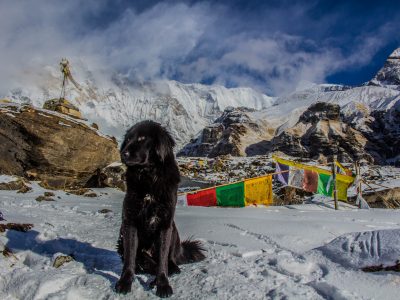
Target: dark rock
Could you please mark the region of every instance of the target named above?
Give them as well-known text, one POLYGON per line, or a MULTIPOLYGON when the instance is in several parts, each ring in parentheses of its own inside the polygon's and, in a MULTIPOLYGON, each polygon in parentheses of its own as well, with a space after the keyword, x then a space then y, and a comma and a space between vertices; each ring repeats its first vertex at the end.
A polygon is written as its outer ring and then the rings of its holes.
POLYGON ((0 182, 0 190, 20 190, 28 188, 28 187, 22 178, 15 178, 15 180, 13 180, 6 182, 0 182))
POLYGON ((84 194, 89 192, 90 190, 87 188, 80 188, 78 189, 70 189, 66 190, 68 196, 68 194, 69 194, 80 195, 78 196, 84 195, 84 194))
POLYGON ((27 193, 33 190, 32 189, 32 188, 26 185, 25 185, 16 192, 18 193, 27 193))
POLYGON ((340 121, 340 106, 336 104, 333 104, 325 102, 318 102, 314 104, 313 104, 300 116, 299 121, 300 122, 307 123, 311 123, 313 124, 318 122, 322 120, 333 120, 340 121))
POLYGON ((90 188, 102 188, 106 187, 117 188, 123 191, 126 191, 125 175, 126 171, 126 166, 121 163, 112 163, 104 168, 100 170, 100 169, 96 170, 95 174, 89 179, 85 186, 85 187, 90 188))
POLYGON ((258 123, 252 121, 248 114, 256 110, 242 107, 237 108, 227 107, 220 117, 216 119, 214 123, 204 128, 198 138, 193 140, 182 149, 178 154, 178 156, 200 156, 215 157, 223 155, 244 156, 247 152, 245 143, 243 141, 243 137, 249 136, 261 140, 258 136, 263 133, 258 123))
POLYGON ((35 199, 35 200, 39 202, 46 201, 56 201, 52 198, 47 196, 41 195, 39 196, 35 199))
POLYGON ((98 196, 96 193, 92 192, 88 193, 86 193, 82 196, 86 197, 93 198, 98 196))
POLYGON ((0 224, 0 232, 5 232, 5 230, 13 230, 22 232, 26 232, 35 226, 32 225, 34 224, 18 223, 9 223, 5 224, 0 224))
POLYGON ((366 150, 364 146, 367 140, 363 134, 344 122, 340 114, 340 105, 319 102, 312 105, 300 116, 299 121, 295 126, 284 131, 280 134, 272 139, 273 151, 279 151, 291 156, 310 159, 318 159, 325 161, 335 154, 341 162, 350 162, 364 159, 370 162, 374 161, 373 157, 366 150))
MULTIPOLYGON (((400 209, 400 187, 392 188, 378 191, 374 191, 364 192, 362 196, 366 201, 371 208, 379 208, 400 209)), ((356 199, 355 197, 350 199, 350 203, 355 203, 356 199)))

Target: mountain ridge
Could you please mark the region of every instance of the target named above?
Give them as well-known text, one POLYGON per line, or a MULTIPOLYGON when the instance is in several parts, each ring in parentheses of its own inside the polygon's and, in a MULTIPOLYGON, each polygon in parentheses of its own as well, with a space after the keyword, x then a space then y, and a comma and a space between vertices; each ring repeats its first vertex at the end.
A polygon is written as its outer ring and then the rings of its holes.
MULTIPOLYGON (((95 73, 89 70, 85 64, 81 63, 74 65, 73 73, 83 90, 79 90, 72 86, 67 86, 67 95, 73 104, 77 105, 86 118, 100 125, 100 130, 107 134, 115 136, 120 139, 127 128, 142 119, 152 119, 161 123, 169 129, 177 141, 178 150, 194 142, 198 143, 199 137, 207 126, 217 127, 218 119, 224 114, 224 110, 232 108, 246 107, 252 110, 244 112, 250 120, 246 123, 258 124, 262 129, 257 129, 257 133, 253 132, 253 128, 241 129, 236 134, 237 139, 247 133, 246 142, 256 144, 270 139, 297 125, 301 115, 314 103, 323 102, 340 105, 342 118, 355 129, 366 133, 372 131, 370 119, 378 115, 375 111, 391 112, 396 115, 399 106, 400 88, 396 81, 400 76, 399 47, 390 56, 374 78, 362 85, 354 87, 336 84, 306 84, 291 93, 278 97, 271 97, 246 87, 231 88, 215 85, 204 85, 196 83, 186 84, 171 80, 160 80, 148 82, 138 82, 120 74, 95 73), (269 134, 262 134, 263 130, 269 134)), ((52 67, 46 67, 32 83, 10 91, 5 97, 17 102, 28 102, 40 107, 47 99, 57 97, 60 90, 61 75, 52 67)), ((378 126, 397 135, 397 125, 391 121, 388 126, 378 126)), ((252 144, 242 145, 234 151, 235 155, 247 155, 245 149, 252 144)), ((382 116, 388 120, 394 119, 382 116)))

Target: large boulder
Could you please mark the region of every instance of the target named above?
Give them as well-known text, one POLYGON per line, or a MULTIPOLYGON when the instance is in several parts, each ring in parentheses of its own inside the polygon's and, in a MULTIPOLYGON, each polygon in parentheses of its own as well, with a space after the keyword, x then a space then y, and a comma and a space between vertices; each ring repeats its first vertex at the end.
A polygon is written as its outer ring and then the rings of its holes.
POLYGON ((0 104, 0 173, 27 177, 31 179, 40 180, 46 187, 53 188, 77 187, 84 186, 89 178, 98 170, 119 159, 119 154, 115 140, 102 134, 82 121, 77 120, 56 112, 36 108, 28 105, 20 106, 13 104, 0 104))

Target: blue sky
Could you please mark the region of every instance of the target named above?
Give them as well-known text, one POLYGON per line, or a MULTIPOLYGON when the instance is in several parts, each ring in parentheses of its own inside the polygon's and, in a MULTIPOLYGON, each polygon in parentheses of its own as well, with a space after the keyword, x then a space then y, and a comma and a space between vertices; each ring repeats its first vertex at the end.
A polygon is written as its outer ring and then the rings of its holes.
POLYGON ((292 91, 304 81, 338 83, 357 85, 369 80, 383 64, 387 56, 400 45, 400 2, 396 1, 241 1, 237 0, 191 1, 158 1, 146 0, 130 1, 118 0, 22 1, 2 0, 0 4, 0 64, 3 70, 0 80, 0 89, 6 89, 9 82, 20 78, 21 72, 50 64, 57 64, 60 57, 66 56, 72 61, 79 59, 85 61, 91 70, 106 69, 122 73, 134 80, 173 79, 188 83, 195 82, 233 86, 249 86, 270 95, 280 95, 292 91))

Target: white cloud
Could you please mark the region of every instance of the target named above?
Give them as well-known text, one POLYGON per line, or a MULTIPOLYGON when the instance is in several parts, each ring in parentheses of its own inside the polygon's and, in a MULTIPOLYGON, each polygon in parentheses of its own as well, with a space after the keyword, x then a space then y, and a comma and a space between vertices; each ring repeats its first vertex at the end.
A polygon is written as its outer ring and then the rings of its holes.
MULTIPOLYGON (((206 80, 221 84, 250 86, 265 92, 279 94, 293 90, 302 81, 323 82, 328 75, 340 70, 366 64, 391 36, 396 28, 395 24, 387 23, 370 34, 361 34, 357 39, 354 53, 345 57, 339 47, 340 41, 328 39, 316 41, 306 36, 285 34, 284 27, 299 26, 298 20, 304 17, 304 23, 310 23, 305 14, 307 8, 293 7, 292 12, 295 20, 281 21, 289 13, 284 9, 271 11, 271 23, 265 28, 241 28, 239 23, 247 21, 230 14, 228 7, 203 2, 190 5, 177 2, 162 2, 139 12, 132 8, 127 8, 115 19, 107 19, 98 27, 102 14, 107 18, 108 5, 115 2, 78 0, 68 1, 6 1, 0 3, 0 65, 2 69, 0 76, 0 94, 5 93, 13 87, 31 81, 36 71, 43 72, 44 65, 56 65, 61 57, 68 57, 84 61, 94 73, 98 70, 119 71, 137 79, 176 78, 186 82, 198 82, 206 80)), ((333 19, 320 26, 330 26, 333 19)))

